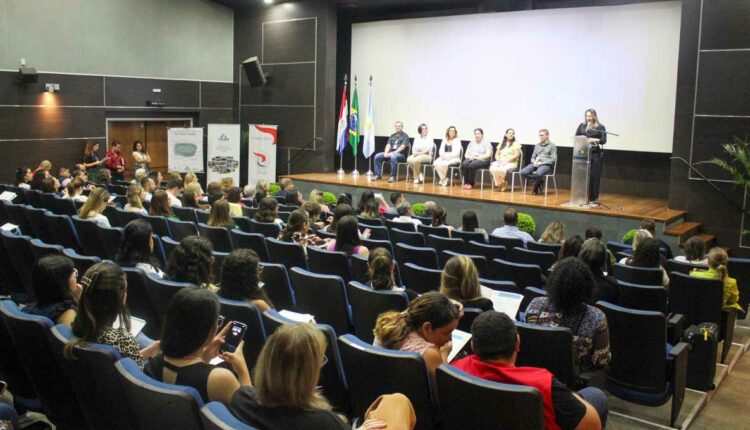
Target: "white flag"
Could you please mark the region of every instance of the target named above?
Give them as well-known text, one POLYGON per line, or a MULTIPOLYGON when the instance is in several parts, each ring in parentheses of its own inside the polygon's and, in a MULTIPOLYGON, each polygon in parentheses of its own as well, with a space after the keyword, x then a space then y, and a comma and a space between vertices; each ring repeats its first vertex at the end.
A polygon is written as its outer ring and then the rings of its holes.
POLYGON ((365 126, 363 135, 364 137, 364 141, 362 151, 363 155, 368 159, 375 151, 375 143, 374 120, 373 93, 370 86, 368 97, 368 102, 367 115, 365 121, 365 126))

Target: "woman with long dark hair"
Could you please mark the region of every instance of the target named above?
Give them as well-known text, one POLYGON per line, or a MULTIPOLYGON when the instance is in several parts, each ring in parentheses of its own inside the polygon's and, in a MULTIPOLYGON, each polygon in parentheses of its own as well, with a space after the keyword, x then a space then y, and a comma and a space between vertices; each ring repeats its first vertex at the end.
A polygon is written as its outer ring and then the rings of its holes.
POLYGON ((201 288, 208 289, 215 292, 219 290, 213 283, 213 266, 214 262, 213 251, 213 246, 210 240, 204 237, 194 235, 184 238, 176 248, 171 252, 166 269, 166 275, 168 279, 174 281, 191 283, 201 288))
POLYGON ((336 229, 336 238, 329 243, 327 247, 328 251, 338 251, 346 253, 350 257, 355 254, 365 256, 369 254, 368 247, 361 245, 357 219, 352 215, 347 215, 339 220, 336 229))
POLYGON ((163 278, 164 274, 160 269, 160 264, 157 258, 153 254, 154 246, 152 225, 148 222, 140 219, 129 222, 124 229, 124 236, 116 256, 116 262, 123 267, 134 267, 142 270, 147 273, 154 273, 163 278))
POLYGON ((250 249, 235 249, 224 260, 222 264, 221 281, 219 285, 219 296, 233 300, 242 301, 246 301, 257 306, 260 312, 264 312, 273 307, 272 303, 261 287, 260 276, 262 268, 259 264, 260 260, 256 252, 250 249))
POLYGON ((77 282, 77 272, 72 261, 67 257, 60 255, 49 255, 42 258, 35 264, 32 276, 32 285, 36 302, 22 308, 25 313, 43 316, 48 318, 57 324, 71 325, 77 314, 77 304, 80 298, 82 286, 77 282))
POLYGON ((662 272, 662 285, 666 287, 669 285, 669 278, 667 272, 661 265, 661 258, 660 245, 658 240, 650 237, 646 237, 638 241, 637 247, 634 248, 632 257, 627 257, 625 264, 636 267, 653 268, 660 268, 662 272))
POLYGON ((34 175, 30 168, 26 166, 20 166, 16 171, 16 175, 14 183, 18 187, 26 189, 30 189, 30 183, 32 180, 34 175))
POLYGON ((180 220, 175 215, 171 208, 169 201, 169 197, 166 191, 162 190, 158 190, 153 193, 150 203, 149 214, 152 216, 163 216, 169 218, 173 220, 180 220))

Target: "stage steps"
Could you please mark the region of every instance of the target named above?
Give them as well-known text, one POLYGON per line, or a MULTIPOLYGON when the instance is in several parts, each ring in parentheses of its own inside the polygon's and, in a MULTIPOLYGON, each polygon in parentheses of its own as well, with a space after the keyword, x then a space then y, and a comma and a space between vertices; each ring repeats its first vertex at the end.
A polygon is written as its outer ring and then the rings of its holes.
POLYGON ((700 232, 701 228, 701 223, 689 221, 683 221, 683 222, 670 228, 664 232, 665 235, 678 237, 679 245, 682 248, 686 240, 696 235, 702 238, 706 244, 707 248, 713 246, 715 239, 715 235, 700 232))

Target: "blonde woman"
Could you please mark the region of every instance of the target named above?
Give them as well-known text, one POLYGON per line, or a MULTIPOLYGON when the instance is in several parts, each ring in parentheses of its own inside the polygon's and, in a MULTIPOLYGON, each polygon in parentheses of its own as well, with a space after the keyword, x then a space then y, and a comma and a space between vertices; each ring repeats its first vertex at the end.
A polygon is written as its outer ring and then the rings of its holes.
POLYGON ((424 179, 421 168, 423 163, 428 163, 432 161, 432 153, 434 149, 434 140, 428 136, 428 127, 425 123, 419 125, 418 131, 419 136, 415 137, 411 153, 406 160, 414 175, 414 184, 418 184, 423 183, 424 179))
MULTIPOLYGON (((634 254, 640 242, 644 239, 649 238, 654 238, 649 231, 644 229, 638 229, 635 233, 633 237, 632 244, 632 250, 634 254)), ((627 264, 628 257, 624 257, 618 262, 622 264, 627 264)))
POLYGON ((484 311, 493 310, 493 305, 490 299, 482 297, 478 271, 471 258, 462 255, 450 258, 446 264, 441 275, 441 279, 440 292, 449 298, 462 304, 465 308, 469 307, 478 308, 484 311))
POLYGON ((321 213, 326 213, 330 212, 330 208, 325 202, 322 191, 317 189, 313 189, 310 193, 308 201, 317 203, 320 207, 321 213))
POLYGON ((221 227, 231 229, 235 228, 236 225, 230 214, 230 206, 228 201, 224 199, 219 199, 212 204, 207 224, 213 227, 221 227))
POLYGON ((497 146, 495 154, 495 161, 492 162, 489 170, 493 177, 494 182, 501 192, 505 192, 507 185, 506 177, 508 172, 518 169, 518 162, 521 155, 521 147, 520 143, 516 142, 515 131, 511 128, 506 130, 501 144, 497 146))
POLYGON ((146 193, 140 185, 135 184, 129 186, 126 195, 128 203, 124 207, 125 211, 140 213, 144 215, 148 215, 148 213, 143 206, 143 202, 145 199, 146 193))
POLYGON ((553 220, 547 227, 544 231, 539 240, 540 243, 555 244, 561 244, 565 242, 565 226, 561 221, 553 220))
POLYGON ((91 220, 104 227, 111 227, 108 218, 102 214, 109 202, 110 198, 109 192, 104 188, 96 188, 90 195, 79 211, 79 217, 87 220, 91 220))
POLYGON ((234 183, 232 178, 230 177, 225 177, 220 180, 220 185, 222 193, 226 196, 229 192, 230 189, 234 187, 234 183))
POLYGON ((451 126, 446 130, 445 137, 441 142, 437 158, 433 162, 434 170, 439 178, 439 185, 443 187, 447 186, 449 182, 447 175, 450 166, 460 166, 461 159, 462 144, 458 136, 456 127, 451 126))
POLYGON ((192 172, 189 172, 185 175, 184 180, 184 185, 186 189, 189 184, 195 184, 197 185, 197 189, 196 190, 195 185, 193 185, 192 189, 198 191, 198 195, 200 195, 204 194, 198 178, 196 174, 192 172))
POLYGON ((736 279, 730 277, 727 270, 728 256, 725 250, 716 246, 710 250, 708 256, 708 270, 703 270, 697 269, 692 271, 690 275, 696 277, 708 279, 720 279, 723 283, 723 307, 736 309, 741 312, 744 311, 738 303, 739 297, 739 293, 736 279))

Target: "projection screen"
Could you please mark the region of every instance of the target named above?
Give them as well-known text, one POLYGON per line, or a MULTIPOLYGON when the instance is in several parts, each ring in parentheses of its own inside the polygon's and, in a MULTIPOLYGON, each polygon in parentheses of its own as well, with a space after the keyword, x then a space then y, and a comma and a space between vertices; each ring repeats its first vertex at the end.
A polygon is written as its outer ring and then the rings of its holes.
POLYGON ((415 135, 418 124, 427 122, 432 137, 440 139, 449 125, 456 125, 462 140, 470 140, 474 128, 481 127, 492 141, 500 141, 506 128, 514 128, 519 142, 526 144, 536 143, 538 129, 549 128, 551 140, 561 146, 572 146, 572 137, 587 108, 595 108, 607 129, 620 135, 609 139, 607 149, 671 153, 674 120, 681 5, 679 0, 616 6, 571 8, 384 21, 354 24, 352 30, 351 76, 359 76, 360 114, 366 115, 369 75, 373 76, 376 135, 384 136, 393 133, 393 121, 402 120, 409 135, 415 135))

